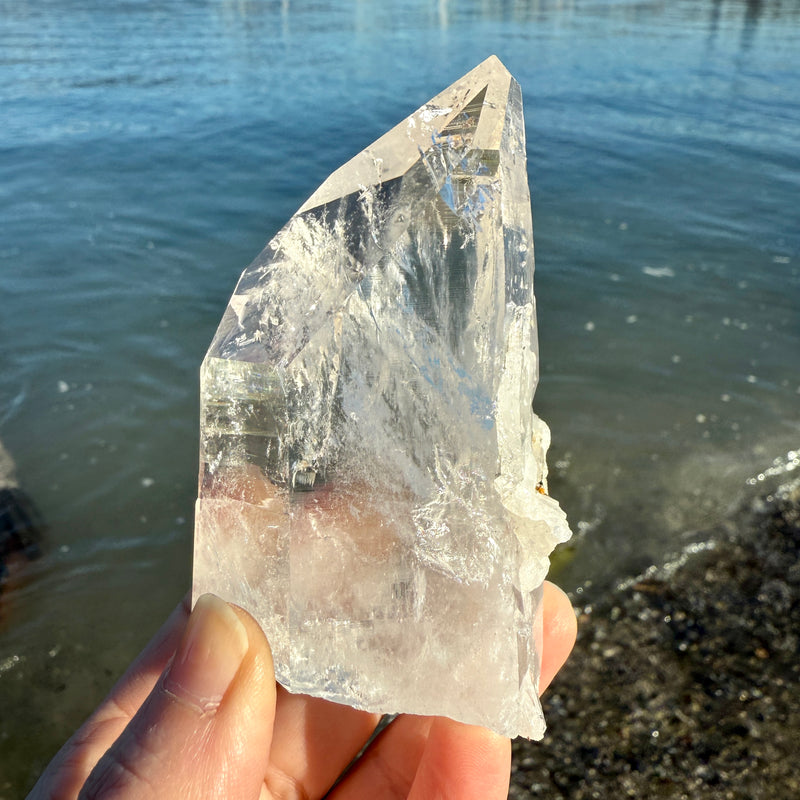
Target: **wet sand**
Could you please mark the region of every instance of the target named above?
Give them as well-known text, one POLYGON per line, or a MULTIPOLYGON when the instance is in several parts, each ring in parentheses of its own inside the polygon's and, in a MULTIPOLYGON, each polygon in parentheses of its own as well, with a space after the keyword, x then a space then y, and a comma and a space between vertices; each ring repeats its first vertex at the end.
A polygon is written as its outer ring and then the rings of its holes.
POLYGON ((515 741, 511 798, 664 798, 778 800, 800 797, 800 775, 795 758, 800 736, 800 638, 800 479, 748 503, 727 521, 708 532, 705 548, 696 546, 681 562, 652 570, 580 610, 580 631, 574 654, 544 699, 549 730, 542 743, 515 741))

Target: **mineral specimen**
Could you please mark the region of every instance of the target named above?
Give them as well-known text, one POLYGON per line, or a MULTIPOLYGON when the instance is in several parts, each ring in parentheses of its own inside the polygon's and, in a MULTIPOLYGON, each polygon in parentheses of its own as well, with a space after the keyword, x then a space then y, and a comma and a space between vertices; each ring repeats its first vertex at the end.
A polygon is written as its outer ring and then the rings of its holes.
POLYGON ((538 366, 533 285, 533 244, 520 87, 496 57, 489 58, 332 174, 270 242, 240 278, 201 369, 201 468, 194 551, 194 595, 210 591, 247 609, 263 626, 273 649, 277 678, 286 688, 373 711, 444 715, 512 735, 540 738, 545 727, 537 696, 541 628, 540 598, 551 549, 570 535, 563 512, 545 490, 548 429, 531 411, 538 366))

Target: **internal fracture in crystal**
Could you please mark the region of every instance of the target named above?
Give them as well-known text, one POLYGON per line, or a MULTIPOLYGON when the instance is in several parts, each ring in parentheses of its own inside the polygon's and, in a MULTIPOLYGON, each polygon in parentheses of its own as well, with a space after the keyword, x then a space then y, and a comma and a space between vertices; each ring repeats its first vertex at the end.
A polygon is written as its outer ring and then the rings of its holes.
POLYGON ((520 87, 496 57, 489 58, 332 174, 268 244, 239 280, 201 369, 201 468, 194 551, 194 596, 210 591, 250 611, 271 642, 278 680, 287 688, 376 712, 444 715, 513 736, 541 737, 545 726, 537 696, 541 630, 541 587, 554 545, 570 537, 564 513, 546 491, 547 427, 531 410, 538 369, 533 272, 533 244, 520 87))

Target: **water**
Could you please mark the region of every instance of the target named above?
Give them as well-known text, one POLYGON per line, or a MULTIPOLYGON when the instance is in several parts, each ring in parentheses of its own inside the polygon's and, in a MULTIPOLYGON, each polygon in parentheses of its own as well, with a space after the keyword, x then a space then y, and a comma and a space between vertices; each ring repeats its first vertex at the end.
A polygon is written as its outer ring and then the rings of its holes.
POLYGON ((796 3, 721 0, 658 2, 368 2, 99 2, 95 0, 0 1, 0 427, 0 437, 16 457, 21 478, 49 523, 47 554, 32 566, 16 570, 0 610, 0 798, 19 796, 189 585, 192 507, 196 487, 197 369, 240 271, 329 172, 493 51, 522 84, 526 107, 543 367, 536 407, 553 429, 551 492, 561 499, 579 535, 559 578, 570 589, 596 589, 674 553, 729 510, 755 477, 800 444, 800 13, 796 3))

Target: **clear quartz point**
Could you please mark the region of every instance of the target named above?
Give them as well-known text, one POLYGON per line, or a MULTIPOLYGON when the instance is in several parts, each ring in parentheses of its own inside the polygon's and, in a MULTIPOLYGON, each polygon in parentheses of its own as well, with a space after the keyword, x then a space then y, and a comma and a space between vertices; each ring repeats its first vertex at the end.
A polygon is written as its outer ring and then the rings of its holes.
POLYGON ((537 695, 541 642, 541 589, 553 547, 570 536, 564 513, 546 491, 547 427, 531 410, 538 369, 533 272, 533 243, 520 86, 493 55, 334 172, 276 235, 240 278, 201 369, 201 464, 194 547, 194 597, 209 591, 246 609, 260 622, 272 646, 277 678, 286 688, 375 712, 444 715, 510 736, 541 737, 545 726, 537 695))

